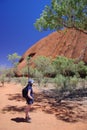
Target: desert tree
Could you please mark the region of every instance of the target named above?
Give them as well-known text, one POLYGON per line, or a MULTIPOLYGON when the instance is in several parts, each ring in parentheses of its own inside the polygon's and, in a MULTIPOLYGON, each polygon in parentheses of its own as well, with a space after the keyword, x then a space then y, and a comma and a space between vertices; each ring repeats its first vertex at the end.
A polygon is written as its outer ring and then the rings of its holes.
POLYGON ((34 25, 35 25, 36 29, 40 30, 38 31, 48 30, 46 29, 55 30, 63 29, 64 27, 69 28, 74 28, 85 32, 86 34, 87 32, 87 0, 51 0, 51 4, 47 6, 46 5, 44 11, 43 9, 41 16, 40 14, 40 18, 37 19, 34 25))
POLYGON ((9 62, 10 61, 12 66, 11 67, 11 71, 12 73, 15 72, 19 71, 17 70, 17 66, 20 58, 22 57, 20 56, 16 53, 12 53, 14 54, 9 54, 8 57, 9 62), (12 71, 13 69, 13 72, 12 71))
POLYGON ((29 71, 30 68, 29 68, 31 61, 31 57, 29 56, 26 57, 27 69, 28 77, 29 79, 30 71, 29 73, 30 69, 29 71))
POLYGON ((8 56, 8 60, 11 61, 12 67, 16 67, 20 58, 22 57, 20 56, 16 53, 12 53, 14 54, 9 54, 8 56))
POLYGON ((39 56, 33 61, 35 65, 34 77, 35 76, 38 80, 39 85, 41 81, 43 83, 45 84, 44 87, 48 81, 47 78, 47 77, 52 76, 54 73, 54 69, 52 65, 52 58, 50 57, 43 56, 39 56))

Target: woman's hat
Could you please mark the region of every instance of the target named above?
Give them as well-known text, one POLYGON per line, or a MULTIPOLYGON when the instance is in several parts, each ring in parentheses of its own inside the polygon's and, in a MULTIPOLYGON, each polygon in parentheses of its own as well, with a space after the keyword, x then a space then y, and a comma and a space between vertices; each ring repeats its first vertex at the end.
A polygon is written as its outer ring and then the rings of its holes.
POLYGON ((28 83, 32 83, 33 85, 34 81, 33 79, 29 79, 28 82, 28 83))

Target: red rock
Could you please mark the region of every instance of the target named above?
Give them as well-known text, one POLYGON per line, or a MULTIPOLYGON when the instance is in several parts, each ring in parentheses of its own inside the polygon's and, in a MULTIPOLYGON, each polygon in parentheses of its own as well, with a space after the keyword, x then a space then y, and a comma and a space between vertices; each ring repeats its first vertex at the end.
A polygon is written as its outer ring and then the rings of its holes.
POLYGON ((67 29, 60 31, 51 33, 51 34, 45 37, 36 43, 24 53, 19 63, 19 64, 18 68, 20 69, 24 67, 26 63, 25 57, 26 58, 27 56, 31 56, 31 59, 33 59, 37 57, 38 56, 45 56, 50 57, 50 56, 54 58, 59 55, 64 56, 68 58, 72 58, 80 60, 83 60, 86 64, 87 62, 87 34, 78 30, 74 29, 67 29))

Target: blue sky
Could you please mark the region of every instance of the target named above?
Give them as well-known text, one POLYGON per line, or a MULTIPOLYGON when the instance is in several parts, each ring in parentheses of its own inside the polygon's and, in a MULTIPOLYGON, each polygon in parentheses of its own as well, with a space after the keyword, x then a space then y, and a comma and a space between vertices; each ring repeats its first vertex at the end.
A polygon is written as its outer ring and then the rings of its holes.
POLYGON ((50 31, 38 32, 40 31, 36 30, 33 24, 34 24, 37 18, 39 18, 41 13, 44 8, 45 5, 49 5, 51 1, 52 0, 0 0, 0 65, 4 65, 3 66, 11 64, 8 61, 7 57, 9 54, 18 53, 18 55, 23 55, 28 48, 29 48, 42 38, 46 36, 51 33, 50 31))

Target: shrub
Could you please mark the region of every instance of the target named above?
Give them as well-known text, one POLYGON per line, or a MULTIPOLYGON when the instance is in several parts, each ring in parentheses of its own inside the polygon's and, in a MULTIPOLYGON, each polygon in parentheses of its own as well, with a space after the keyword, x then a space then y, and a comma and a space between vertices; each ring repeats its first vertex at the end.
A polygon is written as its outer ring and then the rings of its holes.
POLYGON ((20 80, 22 85, 25 86, 27 83, 28 82, 26 77, 22 77, 21 80, 20 80))
POLYGON ((74 60, 66 58, 66 57, 59 56, 55 59, 54 59, 53 63, 55 70, 56 74, 59 74, 57 73, 62 74, 66 76, 67 76, 71 75, 75 73, 75 67, 74 60))
POLYGON ((83 61, 80 61, 76 66, 76 72, 78 72, 80 76, 80 77, 85 78, 87 75, 87 67, 83 61))
POLYGON ((52 75, 50 74, 54 73, 54 69, 51 63, 52 61, 50 60, 52 59, 44 56, 38 56, 36 60, 34 61, 36 69, 41 72, 44 76, 48 75, 52 75))

